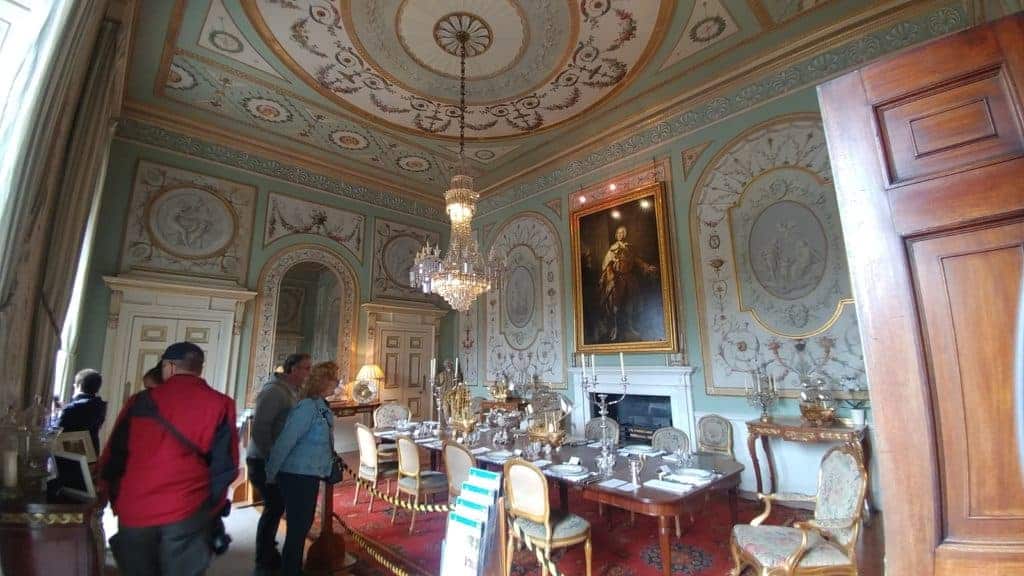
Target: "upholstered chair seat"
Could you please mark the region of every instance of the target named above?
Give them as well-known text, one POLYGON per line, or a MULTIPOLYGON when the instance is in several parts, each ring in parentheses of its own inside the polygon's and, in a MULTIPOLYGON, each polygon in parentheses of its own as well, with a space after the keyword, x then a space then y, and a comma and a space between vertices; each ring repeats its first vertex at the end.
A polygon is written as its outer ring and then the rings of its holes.
MULTIPOLYGON (((571 513, 560 515, 552 513, 551 518, 551 525, 552 531, 551 542, 556 543, 571 540, 577 541, 585 538, 590 528, 589 522, 583 518, 571 513)), ((514 522, 529 537, 539 543, 546 542, 546 528, 544 524, 524 518, 517 518, 514 522)))
MULTIPOLYGON (((755 559, 763 568, 774 569, 782 567, 790 556, 800 548, 804 531, 796 528, 777 526, 761 526, 739 525, 734 528, 734 537, 738 546, 755 559)), ((834 545, 824 540, 816 531, 808 534, 807 550, 800 560, 796 567, 800 569, 819 567, 849 565, 849 558, 834 545)))
POLYGON ((748 525, 733 526, 730 548, 734 562, 732 576, 741 576, 747 568, 752 568, 755 574, 790 575, 858 575, 856 550, 867 483, 867 474, 859 450, 849 444, 831 448, 823 457, 819 472, 817 495, 800 498, 815 503, 814 519, 798 522, 793 527, 761 526, 762 522, 769 517, 773 500, 793 499, 790 495, 758 494, 766 504, 765 510, 748 525))
POLYGON ((434 491, 439 491, 446 486, 447 480, 445 474, 433 471, 421 471, 419 479, 408 476, 402 478, 398 481, 399 487, 403 490, 413 491, 420 487, 425 490, 434 491))

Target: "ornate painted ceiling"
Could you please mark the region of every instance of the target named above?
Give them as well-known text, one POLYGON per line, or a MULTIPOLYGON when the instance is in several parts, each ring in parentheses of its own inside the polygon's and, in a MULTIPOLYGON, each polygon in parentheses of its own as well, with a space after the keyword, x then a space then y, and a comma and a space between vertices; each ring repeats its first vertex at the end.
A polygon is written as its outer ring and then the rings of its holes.
POLYGON ((912 0, 570 0, 143 0, 134 40, 127 105, 131 118, 249 151, 438 203, 457 160, 459 69, 456 34, 464 30, 470 37, 467 71, 467 159, 485 196, 542 164, 623 128, 638 126, 675 107, 703 98, 729 80, 839 35, 871 18, 882 18, 923 2, 912 0))

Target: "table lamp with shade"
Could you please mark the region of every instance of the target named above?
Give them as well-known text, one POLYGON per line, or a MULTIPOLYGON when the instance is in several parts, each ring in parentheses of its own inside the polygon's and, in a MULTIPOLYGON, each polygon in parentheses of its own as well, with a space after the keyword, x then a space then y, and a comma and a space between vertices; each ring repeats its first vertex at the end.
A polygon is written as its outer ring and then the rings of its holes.
POLYGON ((377 397, 379 381, 384 377, 384 373, 380 366, 376 364, 364 364, 357 373, 351 392, 352 399, 360 403, 368 403, 374 401, 377 397))

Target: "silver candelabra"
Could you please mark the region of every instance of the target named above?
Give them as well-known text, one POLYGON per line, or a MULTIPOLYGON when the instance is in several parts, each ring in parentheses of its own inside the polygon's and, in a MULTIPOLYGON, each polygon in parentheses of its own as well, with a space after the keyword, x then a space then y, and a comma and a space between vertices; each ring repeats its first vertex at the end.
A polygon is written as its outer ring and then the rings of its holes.
POLYGON ((747 387, 745 391, 746 399, 751 406, 761 410, 760 420, 765 423, 771 419, 768 411, 777 401, 779 397, 774 380, 765 375, 759 371, 751 372, 751 376, 755 383, 753 388, 747 387))
POLYGON ((601 455, 597 460, 598 465, 607 475, 614 466, 615 456, 612 442, 609 436, 608 415, 608 408, 621 402, 625 397, 628 384, 628 379, 623 372, 621 379, 623 391, 616 400, 608 401, 609 394, 597 391, 598 380, 595 372, 591 381, 584 372, 582 379, 583 387, 588 393, 597 392, 597 401, 601 423, 601 455))

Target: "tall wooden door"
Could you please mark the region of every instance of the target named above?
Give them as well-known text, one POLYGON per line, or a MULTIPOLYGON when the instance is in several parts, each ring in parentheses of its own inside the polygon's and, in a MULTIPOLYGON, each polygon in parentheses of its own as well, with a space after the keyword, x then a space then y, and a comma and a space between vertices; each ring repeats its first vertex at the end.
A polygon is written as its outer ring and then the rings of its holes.
POLYGON ((430 331, 398 329, 382 329, 380 335, 381 344, 378 351, 378 362, 385 374, 380 393, 381 402, 395 401, 407 406, 413 419, 425 418, 429 412, 429 400, 426 390, 426 384, 430 350, 430 331))
POLYGON ((1022 274, 1024 270, 1024 139, 1022 135, 1024 75, 1024 16, 1017 15, 891 56, 818 88, 847 248, 872 399, 885 524, 887 573, 895 575, 1024 574, 1024 476, 1015 434, 1014 347, 1024 328, 1019 323, 1022 274))

